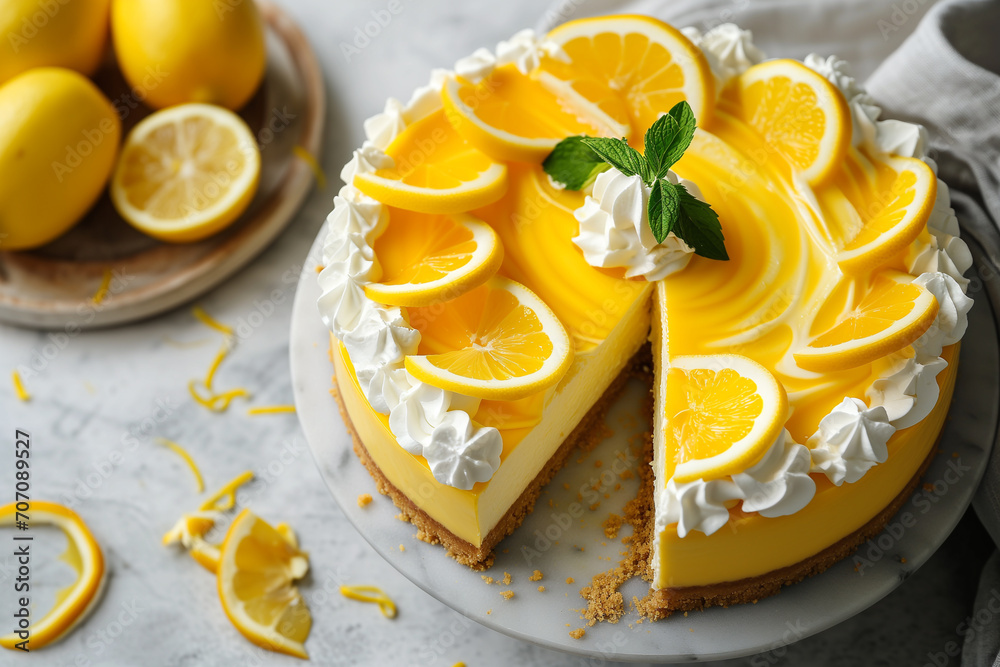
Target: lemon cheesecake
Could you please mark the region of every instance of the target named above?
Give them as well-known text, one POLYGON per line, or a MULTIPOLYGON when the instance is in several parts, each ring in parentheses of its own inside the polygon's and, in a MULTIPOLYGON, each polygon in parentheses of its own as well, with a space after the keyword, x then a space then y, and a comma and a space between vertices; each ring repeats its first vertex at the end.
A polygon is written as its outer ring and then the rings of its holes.
POLYGON ((439 71, 405 103, 394 99, 364 124, 367 138, 346 167, 326 233, 319 310, 329 329, 338 399, 360 460, 426 541, 443 544, 453 558, 476 569, 490 566, 494 547, 520 524, 543 488, 575 448, 596 438, 607 407, 637 368, 653 365, 651 601, 660 612, 755 600, 831 565, 881 528, 917 482, 935 448, 956 379, 958 347, 972 302, 965 294, 971 260, 919 126, 879 118, 880 111, 837 58, 765 59, 747 32, 726 24, 703 34, 640 16, 612 16, 568 22, 541 38, 528 30, 439 71))

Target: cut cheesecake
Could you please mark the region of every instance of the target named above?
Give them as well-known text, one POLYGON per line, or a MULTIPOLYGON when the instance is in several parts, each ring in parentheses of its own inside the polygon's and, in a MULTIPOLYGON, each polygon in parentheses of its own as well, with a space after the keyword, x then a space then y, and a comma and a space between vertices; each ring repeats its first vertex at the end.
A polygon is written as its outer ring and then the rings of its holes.
POLYGON ((541 40, 526 32, 435 74, 405 105, 395 100, 364 125, 369 139, 342 173, 346 183, 330 216, 319 307, 330 332, 337 397, 360 460, 426 541, 443 544, 454 559, 477 570, 492 564, 494 546, 515 530, 572 449, 598 439, 605 411, 652 346, 654 526, 651 597, 654 613, 755 600, 829 566, 882 527, 919 478, 941 432, 957 373, 957 351, 970 305, 962 275, 970 264, 943 186, 925 159, 920 127, 877 119, 878 111, 836 59, 764 61, 747 33, 729 24, 703 35, 635 15, 570 22, 541 40), (696 115, 698 129, 658 174, 655 188, 687 191, 670 230, 653 238, 650 173, 579 151, 559 168, 570 135, 621 135, 638 150, 650 125, 684 127, 684 107, 696 115), (689 217, 708 206, 718 218, 726 250, 705 249, 706 219, 689 217))

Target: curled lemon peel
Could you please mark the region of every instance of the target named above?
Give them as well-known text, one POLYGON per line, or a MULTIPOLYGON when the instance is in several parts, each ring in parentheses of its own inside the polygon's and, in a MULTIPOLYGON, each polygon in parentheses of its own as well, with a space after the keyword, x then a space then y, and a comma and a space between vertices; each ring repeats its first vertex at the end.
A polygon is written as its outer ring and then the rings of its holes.
POLYGON ((170 449, 181 457, 195 476, 199 493, 204 492, 204 484, 203 477, 199 469, 194 460, 186 450, 176 442, 160 437, 156 441, 156 442, 170 449))
POLYGON ((252 416, 269 414, 284 413, 293 413, 297 410, 294 405, 275 405, 271 406, 261 406, 248 409, 248 415, 252 416))
POLYGON ((203 502, 199 509, 202 511, 224 511, 234 508, 236 500, 235 495, 237 490, 246 483, 253 479, 254 475, 253 471, 245 471, 229 482, 209 498, 203 502), (220 505, 219 500, 225 501, 220 505))
POLYGON ((27 402, 31 400, 31 396, 25 388, 21 377, 19 371, 15 370, 12 373, 12 380, 16 395, 18 399, 23 402, 27 402))
POLYGON ((199 306, 194 306, 191 311, 193 316, 207 326, 228 336, 233 336, 235 332, 230 326, 221 323, 208 314, 204 309, 199 306))
POLYGON ((305 162, 312 172, 317 184, 318 189, 325 190, 327 186, 327 179, 325 173, 315 157, 302 146, 298 145, 293 147, 293 154, 305 162))
POLYGON ((361 585, 351 586, 344 585, 340 586, 340 594, 349 599, 370 603, 374 603, 378 605, 381 612, 385 617, 391 619, 395 617, 397 613, 397 609, 395 604, 382 590, 377 587, 368 585, 361 585))
POLYGON ((97 290, 93 295, 91 300, 93 304, 100 304, 105 300, 109 292, 109 289, 113 273, 110 268, 105 268, 102 280, 97 290))
POLYGON ((201 395, 198 390, 198 380, 193 380, 188 383, 189 393, 196 402, 212 412, 223 412, 227 410, 233 399, 241 397, 250 397, 250 392, 244 388, 237 388, 217 394, 212 392, 215 374, 223 361, 228 355, 233 346, 232 338, 228 338, 213 360, 202 384, 208 392, 207 396, 201 395))

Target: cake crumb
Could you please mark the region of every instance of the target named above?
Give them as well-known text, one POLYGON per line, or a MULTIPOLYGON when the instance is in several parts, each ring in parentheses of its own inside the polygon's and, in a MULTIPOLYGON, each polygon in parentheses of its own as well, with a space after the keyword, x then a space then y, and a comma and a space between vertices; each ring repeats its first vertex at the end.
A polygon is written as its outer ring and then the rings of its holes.
POLYGON ((508 572, 504 572, 504 576, 502 580, 505 586, 506 585, 510 585, 512 580, 511 576, 508 572))
POLYGON ((907 561, 908 560, 904 557, 900 557, 899 561, 901 564, 905 564, 907 561))
POLYGON ((583 628, 578 628, 567 633, 574 639, 579 639, 583 638, 587 631, 583 628))
POLYGON ((601 468, 603 465, 603 461, 601 460, 596 460, 594 463, 594 467, 599 468, 601 468))
POLYGON ((373 501, 373 497, 369 493, 365 493, 358 496, 357 503, 359 507, 365 507, 373 501))
POLYGON ((542 571, 535 569, 529 579, 531 581, 540 581, 543 577, 542 571))
POLYGON ((401 552, 405 552, 405 547, 403 544, 399 544, 399 551, 401 552))
POLYGON ((563 487, 565 490, 569 490, 570 488, 570 487, 569 483, 563 483, 563 487))
POLYGON ((492 613, 492 609, 488 609, 486 613, 487 615, 491 615, 492 613))
POLYGON ((625 480, 627 480, 631 479, 634 475, 633 471, 630 469, 626 469, 621 473, 620 477, 625 480))
POLYGON ((538 592, 545 592, 546 588, 544 585, 541 585, 537 587, 538 592))
POLYGON ((485 575, 481 575, 482 580, 488 585, 490 585, 494 583, 494 579, 491 577, 485 575))
POLYGON ((624 518, 621 516, 611 512, 608 517, 602 524, 605 536, 610 539, 616 539, 622 526, 624 523, 624 518))
POLYGON ((575 583, 575 579, 572 577, 567 577, 566 582, 566 584, 573 585, 571 584, 575 583))
POLYGON ((505 600, 509 600, 514 597, 515 594, 513 590, 506 590, 508 591, 503 591, 502 590, 501 595, 505 600))
POLYGON ((619 482, 617 483, 616 483, 614 487, 614 491, 619 491, 622 487, 621 483, 619 482))
POLYGON ((600 507, 600 501, 599 501, 595 503, 594 503, 589 506, 589 511, 594 511, 600 507))
POLYGON ((934 485, 931 483, 924 483, 922 486, 923 490, 927 491, 928 492, 933 492, 934 490, 934 485))

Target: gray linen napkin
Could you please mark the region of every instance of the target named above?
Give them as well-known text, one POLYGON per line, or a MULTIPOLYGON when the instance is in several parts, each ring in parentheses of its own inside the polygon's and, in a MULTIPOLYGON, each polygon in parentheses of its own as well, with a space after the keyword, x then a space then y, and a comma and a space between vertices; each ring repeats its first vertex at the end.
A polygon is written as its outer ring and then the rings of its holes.
MULTIPOLYGON (((936 149, 940 177, 949 184, 964 235, 972 236, 983 248, 994 267, 1000 266, 1000 237, 996 228, 1000 217, 1000 52, 995 45, 1000 33, 1000 3, 990 0, 949 0, 932 8, 911 37, 867 81, 868 90, 891 116, 921 123, 929 129, 932 147, 936 149)), ((962 663, 963 667, 1000 666, 1000 554, 994 553, 984 568, 963 648, 962 663)), ((995 447, 974 502, 975 511, 995 542, 1000 545, 1000 454, 995 447)), ((979 282, 997 311, 1000 277, 995 271, 981 273, 979 282)))
MULTIPOLYGON (((996 0, 945 0, 935 5, 927 0, 820 0, 809 4, 779 0, 557 0, 543 16, 538 26, 543 31, 572 18, 609 13, 648 13, 680 26, 693 25, 704 28, 732 21, 754 32, 754 40, 767 54, 801 58, 809 53, 835 54, 849 61, 860 81, 870 74, 865 86, 883 109, 883 117, 920 123, 927 127, 941 178, 949 185, 954 207, 966 239, 982 248, 986 263, 973 283, 977 299, 988 297, 995 313, 1000 312, 1000 63, 1000 3, 996 0)), ((1000 553, 994 553, 984 568, 976 601, 968 622, 962 656, 962 667, 1000 667, 1000 553)), ((978 516, 1000 546, 1000 448, 995 447, 973 504, 978 516)))

